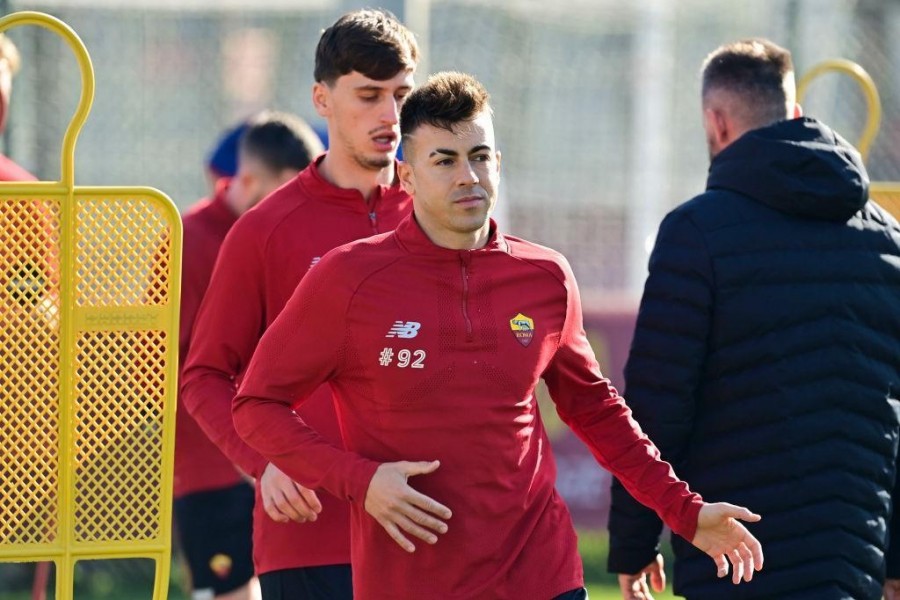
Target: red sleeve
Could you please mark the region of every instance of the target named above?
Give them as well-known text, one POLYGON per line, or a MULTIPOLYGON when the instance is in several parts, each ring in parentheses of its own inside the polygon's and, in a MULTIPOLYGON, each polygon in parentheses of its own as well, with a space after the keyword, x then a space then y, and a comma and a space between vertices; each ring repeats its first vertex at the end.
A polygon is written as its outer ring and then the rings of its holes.
POLYGON ((195 247, 191 240, 196 241, 197 235, 193 235, 186 223, 184 232, 182 270, 182 281, 180 303, 179 338, 179 357, 183 366, 187 356, 190 339, 194 324, 205 289, 200 283, 207 284, 199 259, 203 255, 200 248, 195 247))
POLYGON ((659 451, 640 429, 624 400, 601 373, 584 331, 580 297, 574 277, 565 264, 568 301, 566 321, 557 352, 544 377, 561 417, 588 446, 600 464, 614 475, 638 501, 653 509, 672 530, 689 541, 694 537, 702 498, 688 488, 687 484, 677 478, 670 464, 661 460, 659 451))
POLYGON ((327 256, 306 275, 283 310, 265 333, 253 357, 234 404, 234 422, 240 434, 246 441, 297 482, 307 487, 324 489, 336 496, 351 501, 364 501, 370 481, 379 464, 328 443, 291 410, 297 399, 304 399, 321 385, 340 372, 346 316, 353 290, 341 277, 346 270, 336 264, 332 257, 327 256))
POLYGON ((262 253, 256 232, 240 219, 229 233, 221 247, 207 291, 203 298, 194 325, 181 385, 182 399, 185 406, 205 433, 232 462, 251 477, 258 478, 268 464, 267 460, 241 440, 235 429, 231 414, 231 406, 236 390, 235 380, 243 371, 252 355, 264 325, 264 290, 262 253))

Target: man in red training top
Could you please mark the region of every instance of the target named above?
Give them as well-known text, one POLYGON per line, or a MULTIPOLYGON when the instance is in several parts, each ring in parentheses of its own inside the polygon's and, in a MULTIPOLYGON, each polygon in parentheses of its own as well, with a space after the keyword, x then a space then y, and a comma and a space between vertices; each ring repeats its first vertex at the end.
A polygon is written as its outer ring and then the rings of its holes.
MULTIPOLYGON (((4 131, 7 123, 12 89, 12 79, 19 69, 21 64, 21 59, 17 47, 6 35, 0 33, 0 134, 4 131)), ((37 179, 32 174, 3 154, 0 154, 0 181, 33 181, 37 179)))
MULTIPOLYGON (((242 600, 259 597, 253 584, 252 527, 253 489, 231 462, 209 439, 186 410, 179 410, 177 414, 174 489, 174 512, 180 545, 191 573, 191 584, 196 597, 242 600)), ((208 284, 219 249, 228 231, 239 217, 272 191, 293 177, 324 150, 312 128, 296 116, 266 111, 248 122, 237 142, 238 165, 235 177, 219 179, 214 197, 196 203, 184 217, 184 242, 179 344, 179 357, 187 356, 194 320, 208 284)))
MULTIPOLYGON (((237 385, 265 329, 273 322, 305 274, 326 252, 349 241, 392 230, 411 209, 411 200, 396 180, 395 157, 399 142, 399 108, 411 89, 419 51, 412 34, 389 13, 367 9, 348 13, 323 32, 317 47, 313 101, 318 113, 327 120, 330 149, 295 178, 241 218, 225 240, 195 327, 182 383, 183 401, 206 433, 241 470, 258 481, 254 517, 254 557, 264 600, 351 599, 349 505, 342 499, 300 487, 237 436, 230 412, 237 385)), ((329 389, 325 387, 297 411, 332 443, 340 444, 341 437, 329 389)), ((319 342, 309 339, 310 350, 319 342)))
POLYGON ((732 563, 733 581, 749 580, 763 562, 760 544, 736 519, 755 521, 760 517, 739 506, 706 503, 677 478, 633 420, 623 400, 601 374, 583 329, 579 294, 567 261, 555 251, 499 233, 489 216, 497 195, 500 156, 495 147, 491 111, 485 89, 472 76, 443 72, 410 95, 401 113, 404 155, 399 177, 414 200, 414 215, 404 220, 396 231, 343 246, 326 256, 304 279, 276 321, 264 335, 246 373, 233 409, 236 427, 245 440, 304 486, 325 489, 352 502, 354 589, 357 600, 441 598, 538 600, 586 598, 581 561, 569 512, 555 488, 555 465, 533 392, 543 377, 562 417, 605 465, 676 532, 713 556, 721 577, 732 563), (327 380, 333 388, 346 450, 333 445, 291 408, 327 380))

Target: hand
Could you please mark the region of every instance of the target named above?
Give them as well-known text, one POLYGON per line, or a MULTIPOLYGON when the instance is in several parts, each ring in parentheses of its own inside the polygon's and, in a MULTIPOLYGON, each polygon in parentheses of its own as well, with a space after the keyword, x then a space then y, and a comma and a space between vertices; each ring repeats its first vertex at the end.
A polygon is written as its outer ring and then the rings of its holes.
POLYGON ((762 518, 745 508, 726 503, 704 504, 699 513, 697 530, 692 542, 698 548, 711 556, 717 565, 719 578, 727 575, 729 561, 732 566, 732 582, 737 585, 742 580, 750 582, 754 572, 763 569, 763 552, 759 542, 737 519, 749 522, 757 522, 762 518))
POLYGON ((654 600, 647 586, 647 575, 650 575, 650 581, 653 591, 660 593, 665 592, 666 579, 664 569, 664 561, 661 554, 657 554, 656 559, 635 575, 619 574, 618 578, 620 589, 622 593, 623 600, 654 600))
POLYGON ((888 578, 885 582, 883 592, 884 600, 900 600, 900 579, 892 579, 888 578))
POLYGON ((260 492, 266 513, 275 521, 284 523, 292 520, 302 524, 308 521, 315 521, 323 508, 315 492, 300 485, 295 482, 273 464, 269 463, 259 480, 260 492))
POLYGON ((415 547, 404 534, 405 532, 430 544, 436 543, 438 539, 434 532, 445 534, 448 526, 443 521, 453 516, 449 509, 432 499, 418 492, 409 485, 407 479, 412 476, 433 473, 440 465, 439 461, 425 462, 406 462, 384 463, 378 467, 369 485, 365 500, 365 510, 377 520, 395 542, 408 552, 415 552, 415 547))

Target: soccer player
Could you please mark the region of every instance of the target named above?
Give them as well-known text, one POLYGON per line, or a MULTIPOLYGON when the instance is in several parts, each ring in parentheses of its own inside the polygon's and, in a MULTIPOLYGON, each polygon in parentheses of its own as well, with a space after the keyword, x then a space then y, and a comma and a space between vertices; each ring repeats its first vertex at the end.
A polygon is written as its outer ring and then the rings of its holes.
MULTIPOLYGON (((254 525, 254 557, 264 600, 340 599, 351 598, 349 508, 345 500, 298 485, 239 438, 232 422, 231 407, 238 383, 264 330, 272 323, 301 279, 330 250, 352 240, 392 230, 411 209, 411 200, 398 183, 395 156, 399 143, 399 108, 411 90, 419 50, 411 33, 389 13, 373 10, 349 12, 322 33, 316 52, 315 81, 311 95, 317 112, 327 120, 330 149, 303 172, 241 218, 225 240, 197 321, 182 385, 186 405, 208 435, 243 472, 257 480, 254 525)), ((334 444, 342 443, 329 390, 324 388, 297 411, 334 444)), ((312 337, 306 341, 311 350, 320 342, 312 337)))
POLYGON ((533 393, 543 377, 562 417, 610 470, 677 532, 713 557, 719 577, 726 575, 731 560, 734 582, 750 579, 763 560, 760 545, 736 519, 754 521, 760 518, 741 506, 705 503, 677 478, 633 420, 623 400, 601 374, 583 329, 580 299, 569 265, 558 252, 515 238, 503 236, 489 217, 497 196, 500 166, 487 92, 473 77, 456 73, 437 74, 408 98, 400 115, 404 155, 399 178, 414 200, 414 213, 393 232, 343 246, 322 259, 304 279, 277 320, 267 329, 249 366, 234 407, 235 426, 246 441, 303 485, 328 490, 352 503, 354 591, 358 600, 440 598, 540 600, 586 598, 572 518, 555 488, 555 464, 533 393), (334 446, 291 408, 327 380, 333 388, 346 449, 334 446))
MULTIPOLYGON (((201 430, 186 410, 177 413, 174 491, 174 512, 180 545, 191 573, 193 599, 212 598, 242 600, 259 596, 254 588, 251 538, 253 488, 201 430)), ((272 191, 293 177, 323 151, 321 143, 310 127, 296 116, 267 111, 249 121, 244 128, 237 144, 239 158, 236 176, 219 180, 215 196, 195 204, 184 217, 184 241, 179 343, 180 358, 186 357, 195 316, 208 284, 219 249, 228 231, 239 217, 272 191)))

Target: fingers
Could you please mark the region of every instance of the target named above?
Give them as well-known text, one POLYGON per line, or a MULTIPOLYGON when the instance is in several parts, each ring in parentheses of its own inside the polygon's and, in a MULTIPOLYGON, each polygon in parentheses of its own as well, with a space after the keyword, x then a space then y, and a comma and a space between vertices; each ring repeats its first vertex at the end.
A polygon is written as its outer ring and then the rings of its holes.
POLYGON ((318 512, 321 512, 321 505, 314 492, 296 484, 289 480, 287 486, 270 489, 268 493, 263 496, 265 510, 269 516, 278 522, 286 522, 290 520, 300 523, 317 520, 318 512), (311 506, 306 499, 310 494, 315 506, 311 506))
POLYGON ((745 543, 749 549, 753 556, 753 560, 755 568, 758 571, 763 568, 764 558, 763 550, 761 544, 749 531, 745 537, 745 543))
POLYGON ((619 574, 618 579, 619 585, 623 600, 654 600, 648 589, 646 583, 646 577, 642 574, 635 575, 619 574))
POLYGON ((714 561, 716 565, 717 569, 717 577, 721 578, 727 576, 729 570, 728 566, 728 562, 724 555, 719 555, 714 557, 714 561))
POLYGON ((743 579, 747 582, 751 582, 755 569, 755 560, 752 552, 746 544, 742 542, 739 547, 738 551, 744 566, 744 574, 743 579))
POLYGON ((440 467, 440 462, 436 460, 428 462, 424 461, 416 462, 411 462, 405 461, 398 463, 403 473, 408 477, 432 473, 440 467))
POLYGON ((306 488, 302 486, 296 485, 300 495, 309 507, 316 515, 322 511, 322 506, 316 494, 313 490, 306 488))
POLYGON ((386 520, 383 521, 379 520, 379 522, 392 539, 405 551, 411 553, 415 552, 415 547, 409 539, 407 539, 395 524, 386 520))
POLYGON ((754 513, 745 507, 735 505, 728 503, 719 503, 722 507, 725 515, 737 519, 748 522, 757 522, 761 520, 761 515, 754 513))
POLYGON ((744 565, 740 553, 737 549, 733 549, 728 554, 728 558, 731 563, 732 579, 732 584, 739 584, 744 575, 744 565))
POLYGON ((652 589, 657 593, 661 593, 665 591, 666 583, 665 571, 661 569, 652 571, 650 575, 650 581, 652 589))
POLYGON ((449 508, 439 503, 433 499, 410 488, 408 496, 405 499, 412 505, 426 512, 434 515, 442 519, 448 519, 452 517, 452 513, 449 508))
POLYGON ((429 544, 435 544, 438 540, 437 535, 419 525, 412 520, 401 516, 394 521, 399 528, 415 537, 424 541, 429 544))
POLYGON ((273 520, 280 523, 284 523, 290 521, 289 517, 280 512, 274 505, 273 500, 268 497, 264 497, 264 509, 268 516, 273 520))
POLYGON ((407 505, 402 511, 404 516, 414 523, 420 526, 442 534, 447 532, 448 528, 447 524, 431 515, 419 509, 412 505, 407 505))

